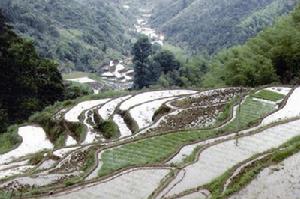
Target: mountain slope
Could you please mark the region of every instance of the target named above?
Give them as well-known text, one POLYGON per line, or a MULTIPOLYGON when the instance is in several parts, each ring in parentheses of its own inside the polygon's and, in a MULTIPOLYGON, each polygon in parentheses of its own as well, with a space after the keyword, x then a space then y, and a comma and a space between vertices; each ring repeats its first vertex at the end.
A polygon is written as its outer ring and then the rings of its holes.
POLYGON ((299 43, 300 37, 300 7, 297 7, 290 15, 283 17, 272 27, 266 29, 253 38, 249 39, 245 44, 232 47, 217 54, 213 60, 209 71, 205 78, 205 86, 214 86, 222 82, 228 85, 242 85, 253 86, 269 84, 275 81, 285 84, 300 84, 300 74, 299 76, 300 66, 299 51, 300 47, 299 43))
POLYGON ((200 0, 177 0, 172 2, 167 2, 157 7, 151 20, 153 26, 158 27, 161 31, 165 33, 171 43, 189 47, 192 50, 197 51, 208 52, 209 54, 214 53, 219 50, 237 44, 243 43, 249 38, 254 36, 265 27, 272 24, 276 17, 284 14, 291 10, 295 5, 298 0, 229 0, 214 0, 210 1, 200 0))
POLYGON ((61 63, 63 69, 68 71, 72 69, 83 70, 88 71, 100 67, 103 62, 108 61, 104 59, 119 56, 123 53, 127 52, 130 42, 130 36, 127 34, 128 24, 126 17, 129 17, 126 12, 117 1, 95 0, 82 1, 78 0, 8 0, 2 0, 0 6, 3 10, 5 15, 18 33, 22 35, 33 39, 37 47, 40 54, 44 57, 55 59, 61 63))

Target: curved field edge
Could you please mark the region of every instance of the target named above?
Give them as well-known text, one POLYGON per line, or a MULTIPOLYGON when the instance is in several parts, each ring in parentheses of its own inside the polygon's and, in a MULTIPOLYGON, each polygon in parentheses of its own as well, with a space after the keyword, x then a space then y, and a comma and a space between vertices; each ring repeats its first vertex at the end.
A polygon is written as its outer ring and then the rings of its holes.
MULTIPOLYGON (((278 148, 269 151, 265 153, 266 157, 258 160, 246 167, 232 180, 227 189, 223 192, 224 185, 226 182, 232 175, 236 169, 236 167, 229 170, 221 176, 213 181, 213 182, 209 184, 204 186, 203 188, 208 189, 211 193, 211 199, 224 199, 238 192, 251 182, 263 169, 269 167, 269 166, 278 164, 287 158, 299 152, 300 152, 300 136, 297 136, 284 144, 278 148)), ((256 155, 249 160, 251 160, 256 158, 260 155, 256 155)))
MULTIPOLYGON (((175 164, 171 163, 171 166, 176 169, 170 177, 170 178, 161 183, 153 195, 153 198, 156 198, 176 177, 180 170, 184 170, 188 166, 192 164, 197 162, 201 157, 201 153, 205 150, 213 146, 227 141, 236 139, 237 140, 241 138, 246 137, 257 134, 271 128, 276 126, 285 124, 290 122, 299 120, 300 117, 273 123, 259 128, 242 135, 237 135, 237 137, 229 137, 228 139, 224 138, 225 139, 218 140, 209 144, 199 146, 194 149, 191 154, 184 159, 179 164, 175 164)), ((215 188, 221 193, 223 193, 224 187, 230 177, 232 177, 234 172, 239 168, 244 165, 252 161, 254 161, 249 165, 251 166, 256 163, 255 159, 264 155, 269 154, 277 150, 274 148, 263 153, 257 154, 250 158, 236 165, 232 168, 227 171, 222 175, 211 182, 211 183, 191 189, 189 189, 176 195, 173 195, 169 198, 180 198, 186 195, 197 192, 200 190, 205 190, 214 191, 215 188), (214 184, 219 183, 216 185, 214 184)), ((281 149, 293 142, 295 142, 294 139, 299 140, 300 142, 300 136, 291 139, 291 140, 276 149, 281 149)), ((231 189, 232 181, 227 188, 226 191, 231 189)), ((239 175, 233 177, 234 181, 239 175)), ((244 168, 248 168, 248 165, 244 167, 244 168)), ((243 173, 243 168, 240 172, 243 173)))
POLYGON ((152 164, 158 164, 167 160, 175 154, 185 145, 195 142, 203 141, 207 139, 217 137, 233 131, 238 131, 241 129, 248 128, 257 123, 265 116, 275 110, 274 107, 250 99, 245 101, 241 106, 241 112, 236 116, 242 118, 242 122, 239 123, 239 126, 236 125, 237 121, 235 120, 231 122, 223 128, 218 130, 204 130, 186 131, 168 134, 154 137, 139 141, 132 142, 110 150, 105 151, 102 156, 103 165, 99 173, 99 176, 104 176, 127 167, 152 164))
POLYGON ((55 148, 61 148, 64 144, 66 138, 64 134, 67 131, 64 125, 59 124, 63 121, 56 121, 53 117, 61 111, 61 110, 66 109, 66 110, 79 103, 88 100, 98 99, 102 99, 110 97, 116 97, 124 95, 130 92, 118 91, 108 91, 95 95, 91 95, 82 97, 75 100, 69 100, 61 102, 58 102, 51 106, 46 107, 45 109, 32 115, 28 120, 28 121, 22 124, 18 125, 13 125, 9 127, 6 133, 0 134, 0 139, 1 143, 0 150, 0 155, 8 152, 18 147, 22 143, 22 138, 17 134, 18 127, 27 125, 28 124, 32 124, 39 125, 44 128, 48 138, 51 140, 51 137, 58 136, 54 139, 52 139, 55 148))
POLYGON ((85 126, 80 123, 75 123, 67 122, 61 118, 57 119, 53 118, 63 110, 65 112, 77 104, 88 100, 103 99, 113 97, 118 97, 126 94, 129 92, 119 91, 108 91, 95 95, 91 95, 87 96, 74 100, 70 100, 62 102, 58 102, 52 106, 47 107, 42 111, 33 115, 29 118, 29 122, 32 123, 38 124, 43 127, 48 137, 56 146, 56 148, 62 147, 62 144, 57 144, 56 141, 59 140, 60 136, 65 136, 65 134, 70 134, 75 137, 77 141, 83 140, 85 136, 85 126), (75 125, 81 128, 81 130, 77 132, 73 132, 72 130, 75 125), (67 127, 70 125, 71 129, 67 127))
MULTIPOLYGON (((84 179, 83 178, 85 177, 74 178, 70 179, 64 183, 63 187, 68 187, 77 184, 81 184, 84 179)), ((32 195, 40 195, 38 194, 42 192, 46 193, 50 190, 46 188, 48 187, 46 187, 38 190, 31 190, 33 191, 27 194, 32 195)), ((94 163, 93 160, 90 160, 90 162, 88 166, 83 170, 90 170, 90 169, 94 163)), ((189 132, 193 132, 191 131, 184 131, 186 132, 181 132, 179 133, 185 134, 189 134, 189 132)), ((90 96, 93 97, 88 99, 99 99, 98 97, 94 98, 96 96, 90 96)), ((205 131, 193 131, 195 133, 195 134, 200 132, 202 133, 205 131)), ((91 154, 89 157, 89 159, 93 159, 95 160, 91 154)), ((61 107, 55 110, 58 111, 62 108, 66 108, 62 106, 63 107, 61 107)), ((74 102, 74 106, 77 103, 79 103, 79 101, 77 102, 78 101, 74 102)), ((160 135, 152 135, 153 138, 160 135)), ((196 139, 192 137, 190 138, 188 138, 188 140, 192 139, 196 139)), ((204 134, 203 140, 204 139, 207 139, 204 134)), ((139 139, 144 139, 142 135, 139 139)), ((139 142, 136 140, 131 140, 134 142, 139 142)), ((101 145, 97 146, 100 148, 101 148, 101 145)), ((151 138, 144 138, 147 139, 153 139, 151 138)), ((83 101, 87 99, 85 99, 80 100, 83 101)), ((166 135, 172 135, 170 134, 172 133, 168 134, 166 135)), ((94 179, 97 180, 101 180, 99 179, 94 179)), ((117 147, 119 147, 120 146, 115 146, 117 147)), ((110 146, 113 147, 115 147, 114 146, 110 146)), ((219 135, 214 135, 217 136, 219 135)), ((53 112, 55 112, 54 110, 53 112)), ((246 126, 245 128, 247 128, 246 126)), ((206 132, 208 132, 207 130, 206 132)), ((209 134, 208 136, 210 136, 209 134)), ((149 137, 151 137, 150 135, 149 137)), ((172 150, 174 150, 173 148, 172 150)), ((196 138, 197 140, 197 137, 196 138)), ((176 152, 176 149, 175 150, 176 152)))
MULTIPOLYGON (((56 121, 53 117, 60 113, 63 109, 65 112, 77 104, 89 100, 93 100, 109 98, 116 98, 121 97, 127 95, 135 95, 140 94, 145 92, 158 91, 157 89, 144 89, 140 91, 107 91, 94 95, 90 95, 86 96, 73 100, 69 100, 55 103, 55 104, 47 107, 43 110, 32 115, 23 125, 30 124, 35 124, 39 125, 44 128, 44 129, 49 139, 52 137, 53 144, 55 145, 55 148, 62 148, 66 140, 66 135, 64 135, 64 132, 70 132, 60 122, 56 121)), ((20 138, 17 133, 10 133, 17 130, 9 130, 18 128, 14 125, 9 128, 7 132, 0 135, 1 143, 6 143, 1 146, 0 151, 0 155, 14 149, 20 144, 22 140, 20 138)), ((209 88, 203 89, 189 88, 184 89, 193 90, 201 92, 204 91, 213 90, 209 88)), ((80 132, 78 137, 74 137, 78 140, 84 136, 82 132, 80 132)), ((171 90, 176 90, 173 87, 170 91, 171 90)), ((177 91, 181 89, 176 89, 177 91)), ((79 125, 78 123, 74 125, 79 125)))

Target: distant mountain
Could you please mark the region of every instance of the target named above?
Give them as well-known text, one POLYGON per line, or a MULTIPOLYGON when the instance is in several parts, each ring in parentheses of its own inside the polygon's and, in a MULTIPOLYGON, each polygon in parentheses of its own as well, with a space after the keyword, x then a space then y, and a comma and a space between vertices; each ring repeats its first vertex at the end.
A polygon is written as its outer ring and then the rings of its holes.
POLYGON ((210 54, 214 53, 224 48, 230 47, 234 45, 243 43, 249 38, 254 36, 265 27, 272 24, 277 17, 286 14, 295 7, 297 0, 209 0, 167 0, 162 2, 155 8, 151 21, 152 25, 165 33, 170 43, 186 47, 195 52, 207 52, 210 54))
POLYGON ((255 37, 250 39, 244 45, 238 45, 228 49, 224 50, 217 54, 211 62, 212 63, 209 68, 209 72, 205 76, 204 81, 204 85, 208 87, 224 85, 230 86, 239 85, 254 87, 255 86, 269 84, 275 82, 279 82, 284 85, 289 84, 300 85, 300 56, 299 52, 300 46, 300 7, 298 7, 288 15, 280 18, 273 26, 265 29, 255 37))
POLYGON ((3 10, 4 14, 17 33, 23 36, 31 38, 36 44, 38 51, 41 56, 54 59, 58 61, 64 71, 77 70, 91 71, 100 67, 104 62, 108 62, 108 58, 118 57, 127 52, 130 47, 130 35, 128 31, 130 16, 119 1, 103 0, 1 0, 0 6, 3 10))

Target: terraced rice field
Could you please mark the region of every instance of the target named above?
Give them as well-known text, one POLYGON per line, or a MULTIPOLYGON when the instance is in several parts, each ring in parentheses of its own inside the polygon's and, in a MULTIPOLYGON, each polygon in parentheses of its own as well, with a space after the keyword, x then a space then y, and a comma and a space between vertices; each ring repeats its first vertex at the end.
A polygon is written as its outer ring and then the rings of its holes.
MULTIPOLYGON (((270 180, 285 179, 281 182, 283 189, 273 193, 274 197, 281 196, 285 190, 289 190, 290 198, 297 198, 300 188, 296 180, 298 173, 297 168, 298 155, 292 156, 279 165, 279 171, 275 172, 265 164, 266 169, 261 171, 258 177, 242 190, 232 185, 239 182, 240 176, 260 162, 266 160, 275 153, 285 150, 285 143, 300 135, 300 109, 297 103, 300 99, 300 87, 295 89, 284 87, 272 87, 248 93, 248 89, 238 88, 228 88, 204 91, 182 90, 151 91, 142 93, 126 95, 114 98, 84 101, 74 106, 58 110, 62 117, 53 117, 69 127, 66 136, 66 142, 63 148, 55 149, 42 128, 34 125, 19 128, 18 132, 24 141, 17 148, 0 156, 0 198, 23 198, 35 196, 43 198, 134 198, 210 198, 219 194, 220 198, 224 197, 243 198, 265 198, 272 190, 270 180), (118 136, 105 140, 102 124, 108 121, 111 126, 104 126, 109 129, 117 128, 118 136), (72 132, 72 124, 80 124, 86 127, 86 132, 80 141, 72 132), (263 191, 256 186, 264 186, 263 191), (283 178, 288 172, 289 176, 283 178)), ((288 153, 287 157, 300 151, 300 143, 288 153)), ((256 175, 249 175, 248 182, 256 175)))
POLYGON ((273 127, 254 135, 243 137, 237 140, 231 140, 214 145, 201 152, 201 155, 196 163, 184 168, 166 189, 166 191, 161 193, 164 196, 170 196, 175 195, 198 186, 203 186, 224 173, 233 166, 250 158, 256 154, 259 154, 278 147, 292 138, 300 135, 300 122, 298 119, 297 121, 273 127), (197 175, 197 178, 193 177, 197 175))

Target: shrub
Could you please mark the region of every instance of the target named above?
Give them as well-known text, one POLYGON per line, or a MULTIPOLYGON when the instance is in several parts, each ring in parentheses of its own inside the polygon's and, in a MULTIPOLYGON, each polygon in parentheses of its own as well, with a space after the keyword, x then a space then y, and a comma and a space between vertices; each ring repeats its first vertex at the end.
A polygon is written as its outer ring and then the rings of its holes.
POLYGON ((152 118, 153 121, 155 121, 161 117, 162 116, 170 112, 171 110, 171 108, 166 105, 162 105, 158 110, 156 110, 152 118))
POLYGON ((68 82, 66 83, 65 84, 64 98, 67 99, 75 99, 79 97, 81 97, 87 95, 93 94, 93 92, 91 88, 87 85, 84 85, 79 83, 71 82, 68 82))
POLYGON ((129 112, 130 111, 124 111, 126 112, 122 112, 121 115, 122 115, 125 122, 129 129, 134 133, 138 132, 139 128, 137 123, 131 116, 129 112))
POLYGON ((69 132, 74 136, 77 141, 82 141, 84 139, 85 135, 86 129, 84 125, 80 123, 73 123, 64 121, 65 124, 68 129, 69 132))
POLYGON ((38 165, 44 158, 44 152, 39 152, 41 153, 38 153, 31 157, 29 160, 30 165, 38 165))
POLYGON ((109 120, 105 121, 104 121, 98 124, 96 128, 101 132, 106 139, 111 139, 117 137, 118 133, 119 132, 118 127, 113 121, 109 120))
POLYGON ((217 119, 218 122, 222 122, 226 120, 226 119, 230 117, 231 111, 233 106, 233 102, 230 102, 226 104, 222 112, 223 113, 220 113, 217 119))

